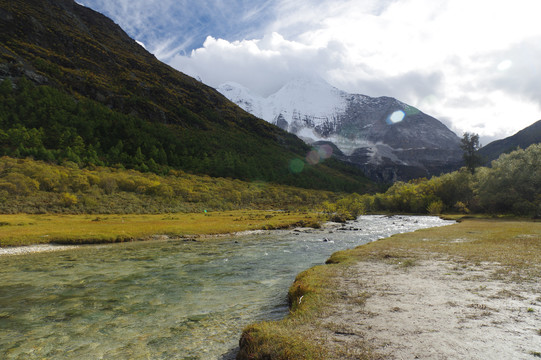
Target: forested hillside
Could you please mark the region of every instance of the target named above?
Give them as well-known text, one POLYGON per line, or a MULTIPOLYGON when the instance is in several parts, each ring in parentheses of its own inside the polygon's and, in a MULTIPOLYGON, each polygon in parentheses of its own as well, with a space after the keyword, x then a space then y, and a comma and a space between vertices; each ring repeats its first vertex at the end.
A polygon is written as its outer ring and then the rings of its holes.
POLYGON ((372 187, 359 170, 330 159, 311 165, 304 160, 312 149, 297 138, 243 111, 214 90, 162 63, 140 46, 109 19, 70 0, 0 0, 0 155, 27 157, 60 163, 70 161, 82 166, 101 165, 123 167, 165 174, 172 168, 195 173, 249 180, 262 180, 309 188, 365 192, 372 187))

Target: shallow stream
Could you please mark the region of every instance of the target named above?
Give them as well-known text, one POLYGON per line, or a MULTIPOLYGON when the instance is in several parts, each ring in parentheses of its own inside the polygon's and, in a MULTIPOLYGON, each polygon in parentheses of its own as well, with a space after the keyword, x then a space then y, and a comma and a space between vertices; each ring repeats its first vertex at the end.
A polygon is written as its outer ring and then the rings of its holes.
POLYGON ((283 318, 287 313, 287 290, 299 272, 317 264, 322 264, 332 253, 395 234, 423 228, 446 225, 452 223, 435 217, 386 216, 364 216, 345 225, 316 230, 275 231, 197 242, 178 240, 116 244, 104 246, 88 246, 64 251, 0 257, 0 359, 233 359, 242 328, 253 322, 283 318))

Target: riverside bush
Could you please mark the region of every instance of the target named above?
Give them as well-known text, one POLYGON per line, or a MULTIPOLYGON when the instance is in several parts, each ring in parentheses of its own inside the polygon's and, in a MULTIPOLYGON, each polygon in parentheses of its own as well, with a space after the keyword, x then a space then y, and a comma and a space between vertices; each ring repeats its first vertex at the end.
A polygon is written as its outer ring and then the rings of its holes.
POLYGON ((441 214, 442 211, 444 206, 443 202, 440 200, 430 203, 429 206, 427 208, 427 212, 432 215, 437 215, 441 214))
POLYGON ((41 213, 45 212, 60 213, 141 213, 184 212, 210 210, 257 209, 295 209, 306 208, 313 209, 323 202, 336 201, 339 195, 331 192, 305 189, 260 182, 245 182, 237 180, 194 175, 175 170, 164 176, 132 170, 118 169, 105 167, 83 168, 76 166, 62 166, 40 161, 2 157, 0 161, 0 204, 0 213, 41 213))
POLYGON ((466 168, 436 177, 412 180, 408 182, 395 182, 385 193, 357 195, 349 195, 340 200, 335 204, 326 204, 324 211, 339 214, 349 214, 351 219, 360 213, 375 213, 379 212, 437 214, 447 211, 456 211, 466 214, 471 212, 475 213, 510 214, 522 216, 541 216, 541 144, 535 144, 524 150, 519 149, 508 154, 503 154, 488 167, 477 168, 473 174, 466 168))

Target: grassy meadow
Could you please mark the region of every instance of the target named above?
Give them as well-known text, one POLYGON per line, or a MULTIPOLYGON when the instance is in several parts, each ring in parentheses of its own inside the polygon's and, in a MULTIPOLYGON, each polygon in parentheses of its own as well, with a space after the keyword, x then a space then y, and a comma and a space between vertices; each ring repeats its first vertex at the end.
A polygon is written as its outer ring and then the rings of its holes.
POLYGON ((74 215, 30 214, 0 215, 0 246, 15 246, 52 243, 73 244, 117 242, 150 239, 160 235, 184 237, 230 233, 249 230, 286 228, 297 225, 317 226, 319 219, 316 213, 253 210, 247 211, 238 210, 221 212, 130 215, 74 215))
MULTIPOLYGON (((244 330, 241 341, 240 359, 330 359, 339 358, 317 340, 311 338, 311 334, 318 325, 318 319, 325 313, 326 305, 339 300, 340 294, 335 291, 338 278, 348 273, 347 269, 358 261, 386 262, 400 266, 415 266, 417 261, 424 259, 448 259, 455 263, 457 268, 467 268, 468 264, 495 263, 499 265, 488 277, 513 282, 537 282, 541 269, 541 222, 516 219, 464 219, 455 225, 436 228, 419 230, 415 232, 396 235, 348 250, 338 252, 332 255, 325 265, 316 266, 298 275, 289 292, 291 311, 286 319, 275 322, 264 322, 251 325, 244 330)), ((375 359, 367 347, 364 359, 375 359)), ((358 302, 362 303, 366 298, 359 294, 358 302)))
POLYGON ((476 263, 485 262, 493 262, 498 263, 511 271, 524 272, 541 263, 541 222, 515 219, 477 219, 466 219, 455 225, 436 228, 419 230, 415 232, 396 235, 384 240, 376 242, 350 250, 336 253, 329 259, 328 263, 346 264, 360 258, 372 258, 376 260, 383 258, 404 258, 413 260, 433 255, 437 256, 444 255, 449 257, 458 262, 464 261, 476 263))

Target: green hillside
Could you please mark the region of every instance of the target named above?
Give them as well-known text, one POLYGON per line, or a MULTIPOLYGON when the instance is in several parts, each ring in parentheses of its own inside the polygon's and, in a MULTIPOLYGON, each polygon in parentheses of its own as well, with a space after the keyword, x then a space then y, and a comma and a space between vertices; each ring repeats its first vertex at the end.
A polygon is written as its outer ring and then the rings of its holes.
POLYGON ((80 166, 101 165, 131 168, 146 172, 165 173, 172 168, 200 174, 249 180, 260 180, 317 189, 364 192, 373 187, 359 170, 331 159, 315 165, 307 164, 304 159, 310 148, 299 139, 243 111, 213 89, 181 73, 162 63, 140 46, 108 18, 71 0, 0 0, 0 125, 0 155, 5 155, 57 162, 72 161, 80 166))

